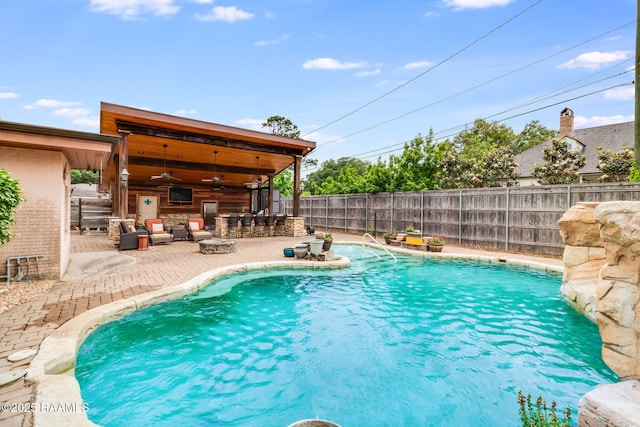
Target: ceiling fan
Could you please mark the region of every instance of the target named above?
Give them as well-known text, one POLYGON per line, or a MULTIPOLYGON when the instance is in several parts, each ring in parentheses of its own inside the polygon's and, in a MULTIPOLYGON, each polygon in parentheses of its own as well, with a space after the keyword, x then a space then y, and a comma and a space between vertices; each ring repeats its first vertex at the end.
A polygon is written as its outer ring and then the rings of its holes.
POLYGON ((160 179, 167 180, 172 180, 181 181, 181 179, 179 178, 174 177, 169 173, 167 173, 166 168, 166 156, 167 144, 163 144, 164 150, 164 171, 159 175, 153 175, 149 178, 152 180, 160 179))
POLYGON ((221 178, 217 176, 217 151, 214 151, 214 176, 211 178, 207 178, 200 180, 203 182, 210 182, 217 183, 221 181, 221 178))
POLYGON ((245 183, 246 188, 254 189, 259 188, 262 182, 260 179, 258 171, 258 166, 259 156, 256 156, 256 178, 254 181, 245 183))

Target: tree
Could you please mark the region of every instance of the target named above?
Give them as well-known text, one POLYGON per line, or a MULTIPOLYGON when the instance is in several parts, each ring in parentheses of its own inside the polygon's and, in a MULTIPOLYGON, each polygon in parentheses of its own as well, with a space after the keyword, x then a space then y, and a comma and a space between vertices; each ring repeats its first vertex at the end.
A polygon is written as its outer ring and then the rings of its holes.
POLYGON ((482 119, 476 119, 472 128, 466 129, 455 136, 453 143, 457 151, 466 157, 479 159, 486 152, 493 148, 504 147, 513 147, 516 137, 512 129, 506 125, 502 125, 497 122, 488 122, 482 119))
POLYGON ((541 185, 571 184, 576 178, 578 170, 585 166, 585 156, 576 150, 570 150, 567 142, 561 139, 553 139, 551 145, 543 148, 543 159, 546 163, 534 165, 533 175, 541 185))
POLYGON ((390 155, 389 162, 389 168, 391 171, 391 182, 387 191, 419 191, 432 189, 436 188, 438 180, 439 164, 440 160, 444 157, 445 150, 443 145, 435 143, 432 130, 430 130, 429 136, 423 138, 419 135, 408 143, 405 143, 403 153, 399 156, 390 155))
POLYGON ((516 136, 513 145, 512 153, 516 155, 542 143, 546 142, 553 138, 558 133, 554 130, 544 127, 539 121, 535 120, 526 124, 521 133, 516 136))
POLYGON ((613 152, 612 150, 604 149, 601 147, 595 147, 598 155, 598 168, 603 174, 598 179, 599 182, 625 182, 629 181, 629 175, 634 163, 634 153, 628 146, 624 146, 620 152, 613 152))
MULTIPOLYGON (((281 116, 272 116, 262 123, 262 128, 270 128, 272 134, 298 139, 300 136, 300 132, 297 126, 288 119, 281 116)), ((281 196, 293 196, 293 172, 292 167, 289 167, 273 177, 273 187, 280 192, 281 196)))
POLYGON ((280 116, 270 116, 266 121, 262 123, 262 128, 270 128, 272 134, 298 139, 300 138, 300 131, 297 126, 288 119, 284 117, 280 116))
POLYGON ((355 158, 347 157, 343 157, 337 160, 330 159, 322 163, 317 171, 309 173, 306 177, 305 182, 306 183, 305 188, 308 188, 311 194, 331 194, 323 192, 329 187, 325 186, 323 190, 322 188, 323 183, 331 177, 336 183, 340 181, 340 174, 344 172, 350 166, 354 171, 363 177, 371 163, 355 158))
POLYGON ((22 198, 22 191, 19 186, 19 182, 11 177, 8 171, 0 167, 0 247, 12 240, 14 236, 11 231, 11 227, 15 220, 15 209, 26 200, 22 198))
POLYGON ((480 167, 478 174, 483 178, 483 187, 518 186, 518 176, 516 169, 517 166, 514 160, 514 155, 508 147, 500 147, 489 151, 484 155, 482 161, 477 165, 480 167))
POLYGON ((97 183, 98 179, 98 173, 94 171, 90 171, 77 169, 71 169, 71 184, 75 184, 86 183, 93 184, 97 183))

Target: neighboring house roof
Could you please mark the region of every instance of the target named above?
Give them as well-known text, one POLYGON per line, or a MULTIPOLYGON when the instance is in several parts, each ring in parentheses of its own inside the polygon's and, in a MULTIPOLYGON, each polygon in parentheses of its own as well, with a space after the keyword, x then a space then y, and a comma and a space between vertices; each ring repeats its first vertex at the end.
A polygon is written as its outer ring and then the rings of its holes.
MULTIPOLYGON (((601 147, 616 152, 621 151, 625 145, 633 150, 634 144, 634 122, 626 122, 617 124, 574 130, 572 136, 566 136, 567 139, 576 141, 584 146, 582 153, 585 157, 586 163, 584 167, 579 170, 579 174, 597 174, 601 172, 598 169, 598 156, 596 148, 601 147)), ((543 148, 550 145, 550 141, 547 141, 517 155, 514 159, 517 165, 516 171, 520 176, 524 178, 532 176, 532 170, 536 164, 541 164, 544 162, 542 156, 543 148)))

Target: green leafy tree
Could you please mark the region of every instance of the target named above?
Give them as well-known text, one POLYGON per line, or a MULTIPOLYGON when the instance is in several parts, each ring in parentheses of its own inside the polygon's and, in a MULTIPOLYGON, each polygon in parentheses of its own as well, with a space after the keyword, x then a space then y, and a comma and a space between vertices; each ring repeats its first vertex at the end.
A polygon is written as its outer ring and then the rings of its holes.
POLYGON ((487 151, 478 165, 479 166, 478 175, 482 177, 484 187, 517 186, 519 176, 516 172, 517 165, 514 159, 514 155, 508 147, 500 147, 487 151))
POLYGON ((308 174, 305 181, 305 188, 308 188, 311 194, 332 194, 325 192, 329 185, 328 183, 323 189, 322 185, 331 177, 337 184, 340 180, 340 174, 349 167, 355 170, 358 174, 364 175, 369 167, 370 163, 356 158, 347 157, 343 157, 337 160, 330 159, 323 162, 317 170, 308 174))
POLYGON ((15 220, 15 211, 20 204, 26 200, 22 198, 22 191, 19 185, 19 181, 12 178, 7 170, 0 168, 0 247, 14 238, 11 228, 15 220))
POLYGON ((443 189, 476 188, 481 187, 485 184, 482 178, 478 173, 480 167, 477 160, 463 155, 451 147, 441 161, 440 166, 441 174, 439 187, 443 189))
POLYGON ((98 172, 76 169, 71 169, 71 184, 76 184, 85 183, 94 184, 98 182, 98 172))
POLYGON ((457 151, 466 157, 480 159, 483 154, 491 149, 501 147, 513 147, 515 143, 516 137, 513 131, 509 126, 495 122, 488 122, 482 119, 476 119, 472 127, 461 132, 454 138, 453 143, 457 151))
POLYGON ((629 179, 630 182, 640 182, 640 170, 638 167, 637 160, 634 158, 633 164, 632 168, 630 172, 629 179))
POLYGON ((512 146, 512 153, 516 155, 535 146, 550 140, 557 134, 556 130, 546 128, 539 121, 535 120, 526 124, 522 132, 515 137, 512 146))
POLYGON ((389 162, 389 168, 391 171, 391 179, 389 187, 389 191, 417 191, 435 189, 438 183, 439 163, 444 156, 444 145, 435 143, 432 130, 430 130, 429 136, 423 138, 419 135, 409 142, 405 144, 402 154, 398 156, 390 155, 389 162))
POLYGON ((566 141, 559 139, 555 139, 551 141, 551 145, 544 148, 542 158, 543 156, 544 164, 534 164, 533 175, 541 185, 546 185, 569 184, 575 181, 578 175, 578 170, 585 166, 585 156, 576 150, 570 149, 566 141))
MULTIPOLYGON (((298 139, 300 136, 300 129, 288 119, 282 116, 272 116, 262 123, 262 128, 269 128, 272 134, 298 139)), ((293 168, 289 167, 281 172, 273 178, 273 188, 280 191, 281 196, 293 196, 293 168)))
POLYGON ((300 131, 297 126, 288 119, 282 116, 270 116, 266 121, 262 123, 262 128, 270 128, 272 134, 298 139, 300 138, 300 131))
POLYGON ((595 147, 598 155, 598 168, 603 174, 598 179, 599 182, 625 182, 629 181, 629 176, 634 163, 634 153, 628 146, 624 146, 622 150, 617 152, 599 147, 595 147))

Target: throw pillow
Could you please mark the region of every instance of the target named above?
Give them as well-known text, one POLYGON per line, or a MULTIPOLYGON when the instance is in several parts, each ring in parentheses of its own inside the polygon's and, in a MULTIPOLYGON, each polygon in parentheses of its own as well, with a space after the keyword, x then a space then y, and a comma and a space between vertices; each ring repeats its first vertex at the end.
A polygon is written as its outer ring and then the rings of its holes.
POLYGON ((135 232, 136 230, 135 226, 131 225, 129 227, 130 232, 135 232))
POLYGON ((199 231, 199 223, 197 222, 189 222, 189 227, 190 227, 192 231, 199 231))
POLYGON ((158 223, 153 223, 152 226, 152 232, 155 233, 160 232, 164 232, 163 225, 164 224, 158 223))

